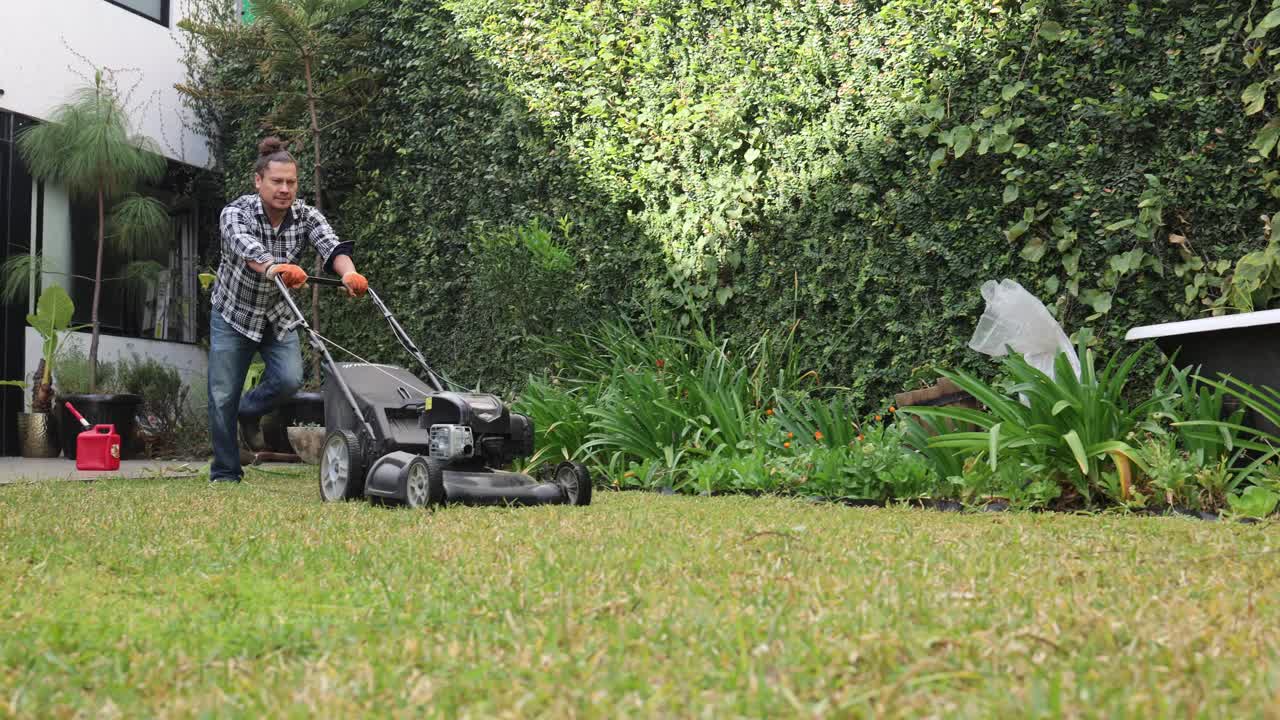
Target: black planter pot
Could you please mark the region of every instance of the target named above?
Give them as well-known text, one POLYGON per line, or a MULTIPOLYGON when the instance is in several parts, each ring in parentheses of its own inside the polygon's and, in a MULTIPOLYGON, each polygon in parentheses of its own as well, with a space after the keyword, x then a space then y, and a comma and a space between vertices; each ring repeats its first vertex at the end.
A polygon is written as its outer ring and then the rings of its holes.
MULTIPOLYGON (((1128 341, 1154 340, 1165 355, 1176 356, 1175 362, 1179 368, 1200 366, 1200 375, 1217 380, 1220 373, 1255 386, 1266 386, 1280 391, 1280 310, 1267 310, 1134 328, 1125 336, 1128 341)), ((1253 411, 1245 413, 1244 424, 1265 432, 1280 433, 1280 429, 1253 411)))
POLYGON ((68 400, 90 425, 114 425, 116 433, 121 437, 121 459, 133 459, 139 457, 143 449, 136 435, 136 416, 142 402, 141 396, 130 394, 74 394, 60 397, 56 400, 59 435, 64 456, 69 459, 76 459, 77 436, 85 429, 66 407, 68 400))
POLYGON ((298 392, 291 398, 283 402, 272 411, 262 418, 261 424, 266 450, 279 453, 294 453, 295 449, 289 441, 287 430, 292 425, 312 423, 323 426, 325 423, 323 394, 319 392, 298 392))

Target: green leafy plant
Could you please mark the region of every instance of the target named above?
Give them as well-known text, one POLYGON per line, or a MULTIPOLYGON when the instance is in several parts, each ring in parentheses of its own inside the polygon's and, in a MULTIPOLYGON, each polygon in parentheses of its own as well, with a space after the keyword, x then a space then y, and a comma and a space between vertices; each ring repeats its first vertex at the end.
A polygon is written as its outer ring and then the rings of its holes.
POLYGON ((985 405, 986 411, 958 408, 911 407, 899 410, 908 415, 967 423, 977 426, 979 431, 947 431, 927 440, 932 447, 949 448, 970 455, 982 455, 994 470, 1003 459, 1017 463, 1030 452, 1045 462, 1047 471, 1063 479, 1087 503, 1100 485, 1103 457, 1109 457, 1119 473, 1122 497, 1128 495, 1133 462, 1141 460, 1127 441, 1143 420, 1166 399, 1161 395, 1150 395, 1131 406, 1126 396, 1126 384, 1143 352, 1117 353, 1098 371, 1095 354, 1083 337, 1078 347, 1082 365, 1078 379, 1065 352, 1056 357, 1053 378, 1029 364, 1015 353, 1002 360, 1006 381, 1001 390, 962 370, 940 372, 985 405))
POLYGON ((575 259, 565 248, 571 240, 572 222, 566 216, 559 221, 559 240, 536 218, 528 222, 495 230, 481 224, 474 229, 468 261, 470 278, 469 299, 481 312, 477 320, 486 324, 520 328, 521 336, 556 335, 568 316, 572 317, 577 310, 569 304, 564 288, 573 284, 575 259))
POLYGON ((786 465, 794 479, 795 492, 829 499, 866 501, 877 503, 938 496, 939 479, 928 461, 905 446, 900 431, 893 426, 876 425, 866 428, 863 435, 844 445, 817 444, 802 446, 794 460, 786 465))
POLYGON ((1005 501, 1010 508, 1026 510, 1046 508, 1063 493, 1063 487, 1045 463, 1030 455, 1011 462, 1001 462, 995 469, 976 455, 964 463, 960 472, 949 478, 949 485, 956 496, 966 505, 982 507, 994 502, 1005 501))
POLYGON ((576 460, 582 458, 590 429, 590 419, 586 411, 593 401, 592 387, 582 387, 568 389, 541 379, 531 377, 512 408, 516 411, 528 415, 534 423, 535 433, 535 454, 525 462, 529 468, 535 467, 544 462, 557 462, 561 460, 576 460))
MULTIPOLYGON (((70 324, 74 311, 74 304, 64 289, 58 285, 48 285, 38 299, 35 313, 26 315, 28 324, 42 336, 42 357, 40 365, 40 380, 33 386, 32 411, 42 413, 50 412, 53 398, 52 379, 53 362, 57 352, 61 333, 74 329, 70 324)), ((3 381, 2 385, 14 385, 25 388, 27 384, 23 381, 3 381)))
POLYGON ((136 355, 131 359, 122 359, 117 366, 118 383, 125 392, 139 395, 143 400, 142 411, 148 430, 153 436, 155 443, 164 446, 171 446, 187 405, 189 390, 176 369, 153 358, 142 358, 136 355))
POLYGON ((795 487, 795 479, 792 474, 780 468, 776 458, 763 447, 758 447, 747 453, 739 454, 717 452, 692 464, 688 471, 688 490, 704 495, 728 493, 769 494, 791 492, 795 487))
MULTIPOLYGON (((82 348, 72 343, 60 350, 53 363, 53 378, 58 396, 89 393, 93 392, 90 380, 91 364, 82 348)), ((118 381, 117 363, 113 361, 100 361, 96 364, 97 392, 112 393, 123 390, 118 381)))
POLYGON ((1280 502, 1280 494, 1274 490, 1255 485, 1246 488, 1239 494, 1228 495, 1227 499, 1232 512, 1246 517, 1257 518, 1263 518, 1273 513, 1280 502))
POLYGON ((587 408, 587 413, 592 419, 589 441, 582 448, 587 452, 599 452, 613 468, 628 462, 645 463, 641 481, 650 486, 676 488, 683 484, 682 467, 695 457, 705 457, 711 449, 706 446, 714 430, 709 428, 709 422, 700 422, 690 415, 687 404, 677 388, 669 384, 651 369, 629 370, 621 367, 600 397, 597 405, 587 408))
POLYGON ((797 399, 779 395, 776 399, 777 408, 773 417, 784 432, 790 433, 804 443, 815 442, 831 446, 847 446, 855 442, 863 431, 855 419, 859 415, 848 396, 835 395, 825 400, 808 397, 797 399))
POLYGON ((1230 309, 1239 312, 1249 312, 1270 308, 1276 298, 1280 296, 1280 245, 1273 239, 1270 216, 1263 215, 1265 248, 1244 254, 1236 261, 1231 274, 1224 279, 1220 309, 1230 309))
POLYGON ((1145 482, 1145 494, 1163 506, 1170 508, 1200 509, 1199 487, 1195 475, 1203 469, 1205 456, 1201 453, 1194 455, 1179 448, 1177 441, 1171 436, 1162 434, 1147 437, 1136 449, 1140 456, 1145 482))
POLYGON ((1211 459, 1236 450, 1240 434, 1237 428, 1243 420, 1244 411, 1224 389, 1206 384, 1198 379, 1198 369, 1189 367, 1179 369, 1171 363, 1156 379, 1156 396, 1159 400, 1159 407, 1152 415, 1153 423, 1169 422, 1177 435, 1179 444, 1183 449, 1200 457, 1211 459), (1189 423, 1225 421, 1214 425, 1190 424, 1189 423), (1236 408, 1229 408, 1229 404, 1236 404, 1236 408))
POLYGON ((1252 474, 1253 466, 1242 468, 1238 467, 1232 458, 1220 457, 1214 462, 1208 462, 1195 473, 1194 479, 1199 488, 1199 505, 1204 509, 1215 510, 1226 507, 1228 497, 1245 484, 1252 474))
MULTIPOLYGON (((1225 430, 1235 434, 1234 446, 1260 454, 1253 464, 1254 469, 1280 451, 1280 437, 1265 430, 1240 424, 1240 415, 1233 415, 1229 420, 1190 420, 1174 423, 1174 427, 1187 429, 1196 432, 1225 430)), ((1242 404, 1242 409, 1251 410, 1259 417, 1274 425, 1280 425, 1280 392, 1266 386, 1258 386, 1224 375, 1217 380, 1196 376, 1197 382, 1234 398, 1242 404)))

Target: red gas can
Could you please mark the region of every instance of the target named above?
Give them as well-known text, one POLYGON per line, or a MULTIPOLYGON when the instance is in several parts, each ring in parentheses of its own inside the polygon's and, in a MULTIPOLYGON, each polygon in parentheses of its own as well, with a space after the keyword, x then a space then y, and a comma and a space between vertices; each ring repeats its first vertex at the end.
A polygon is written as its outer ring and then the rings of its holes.
POLYGON ((120 468, 121 440, 113 425, 97 425, 78 434, 76 465, 77 470, 116 470, 120 468))

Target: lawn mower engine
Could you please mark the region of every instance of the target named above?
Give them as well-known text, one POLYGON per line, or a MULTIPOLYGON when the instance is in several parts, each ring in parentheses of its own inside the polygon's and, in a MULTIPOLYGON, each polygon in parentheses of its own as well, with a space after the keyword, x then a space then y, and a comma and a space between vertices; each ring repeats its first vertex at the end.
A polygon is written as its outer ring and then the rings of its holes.
POLYGON ((549 482, 538 482, 524 474, 497 469, 534 454, 534 426, 527 416, 510 412, 498 397, 490 394, 455 392, 433 389, 403 367, 362 363, 334 363, 336 371, 324 384, 326 437, 320 471, 321 494, 327 501, 365 497, 422 506, 451 502, 467 504, 590 504, 591 482, 586 469, 580 463, 561 463, 554 471, 549 482))

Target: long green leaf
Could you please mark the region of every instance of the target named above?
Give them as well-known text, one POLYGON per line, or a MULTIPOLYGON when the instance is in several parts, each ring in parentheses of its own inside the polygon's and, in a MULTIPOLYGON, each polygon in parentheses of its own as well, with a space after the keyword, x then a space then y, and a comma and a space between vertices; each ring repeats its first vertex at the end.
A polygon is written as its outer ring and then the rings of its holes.
POLYGON ((1078 465, 1079 465, 1081 472, 1087 475, 1089 471, 1088 459, 1083 445, 1076 431, 1073 430, 1063 435, 1063 438, 1071 450, 1078 465))
POLYGON ((1002 423, 997 423, 991 427, 989 434, 989 466, 994 471, 997 467, 997 461, 999 445, 1000 431, 1002 423))

